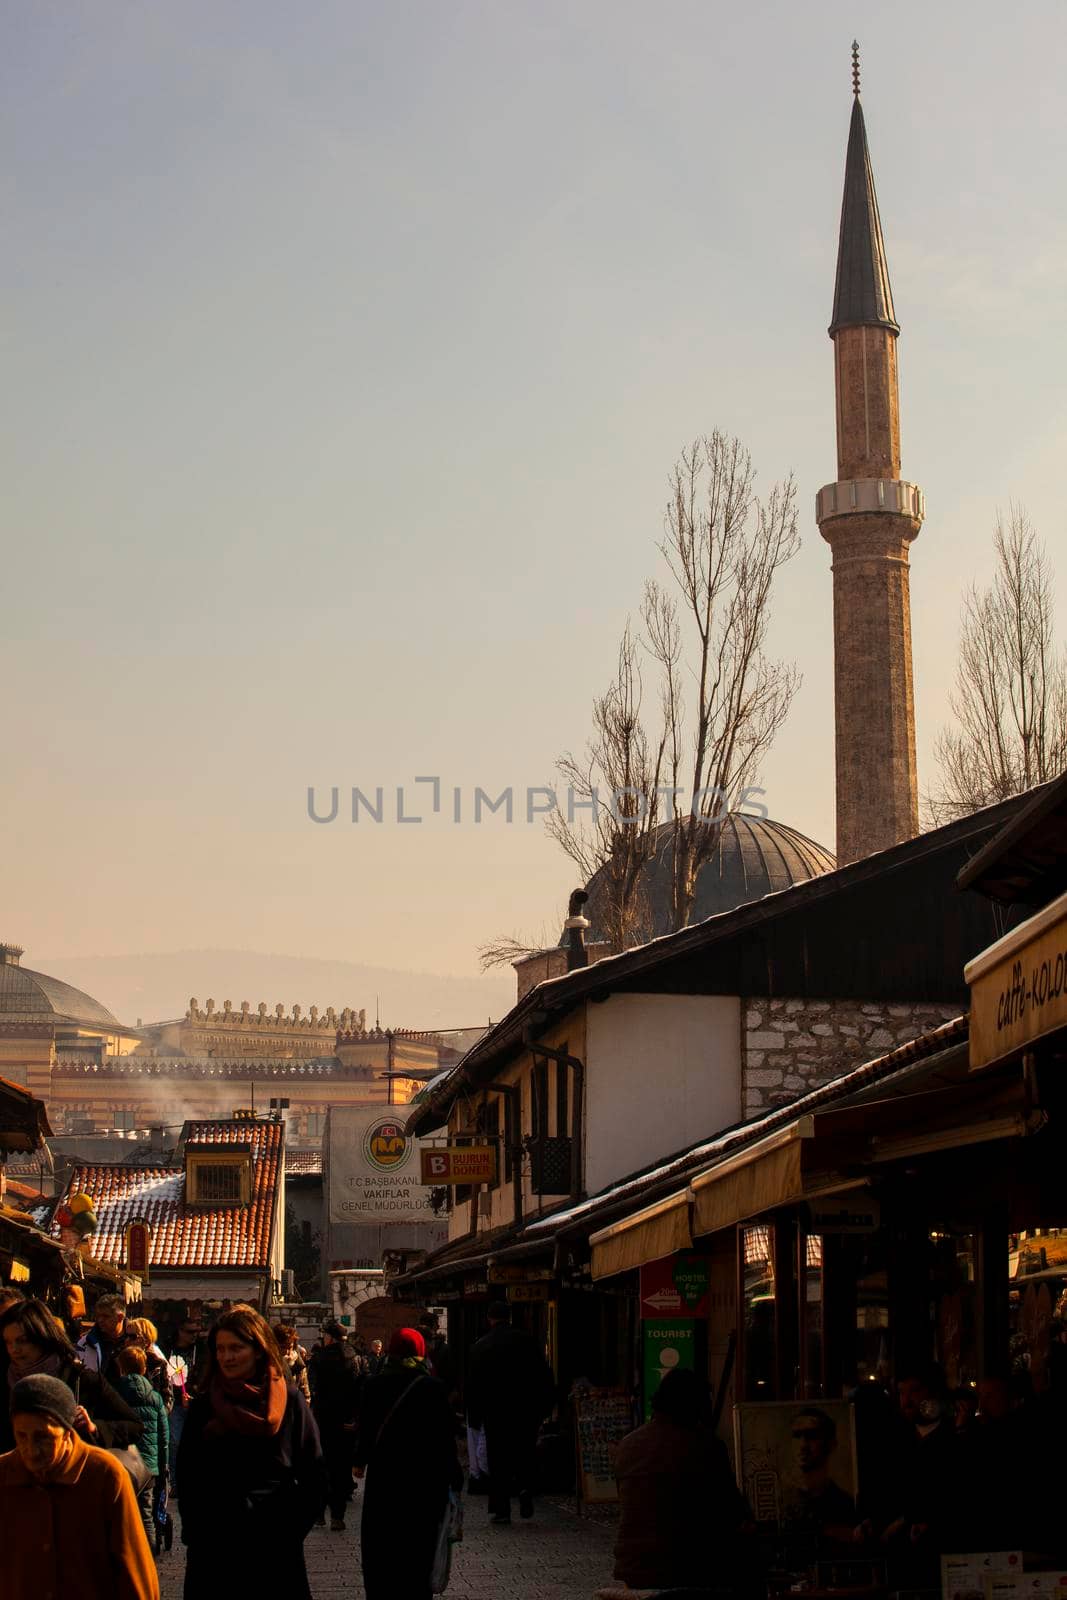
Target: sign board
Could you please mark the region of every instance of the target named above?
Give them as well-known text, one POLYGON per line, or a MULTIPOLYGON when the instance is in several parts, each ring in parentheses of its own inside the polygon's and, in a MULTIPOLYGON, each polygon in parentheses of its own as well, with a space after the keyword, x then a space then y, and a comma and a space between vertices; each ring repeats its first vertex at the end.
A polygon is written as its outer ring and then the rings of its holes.
POLYGON ((519 1283, 508 1285, 506 1292, 508 1301, 515 1303, 526 1303, 549 1300, 549 1283, 532 1283, 519 1283))
POLYGON ((809 1216, 808 1231, 812 1234, 862 1234, 876 1232, 881 1222, 880 1203, 877 1197, 862 1189, 811 1201, 808 1206, 809 1216))
POLYGON ((424 1147, 421 1151, 421 1177, 423 1185, 446 1186, 465 1184, 493 1184, 496 1180, 496 1149, 490 1145, 424 1147))
POLYGON ((971 987, 969 1050, 971 1070, 992 1064, 1053 1031, 1067 1026, 1067 895, 1031 920, 1035 925, 1028 938, 1025 923, 999 943, 1006 947, 1002 959, 996 959, 997 946, 975 958, 965 974, 971 987))
POLYGON ((685 1251, 640 1267, 640 1314, 642 1318, 695 1318, 708 1316, 709 1271, 707 1258, 685 1251))
POLYGON ((149 1264, 151 1245, 151 1230, 146 1223, 138 1221, 129 1224, 126 1230, 126 1267, 129 1272, 141 1278, 143 1282, 149 1282, 149 1264))
POLYGON ((405 1108, 333 1107, 329 1117, 328 1179, 330 1223, 383 1225, 436 1222, 428 1191, 422 1184, 419 1159, 419 1141, 409 1138, 404 1131, 405 1108))
POLYGON ((498 1263, 489 1265, 487 1272, 487 1281, 491 1284, 504 1284, 550 1282, 554 1275, 551 1267, 525 1266, 521 1264, 504 1264, 498 1263))
POLYGON ((619 1441, 634 1429, 635 1423, 631 1401, 624 1392, 604 1389, 591 1389, 575 1393, 575 1410, 578 1504, 603 1504, 618 1501, 618 1488, 614 1473, 614 1457, 619 1441))
POLYGON ((643 1382, 644 1416, 646 1422, 651 1416, 651 1400, 667 1372, 678 1369, 696 1370, 696 1330, 693 1319, 647 1319, 643 1324, 643 1382))

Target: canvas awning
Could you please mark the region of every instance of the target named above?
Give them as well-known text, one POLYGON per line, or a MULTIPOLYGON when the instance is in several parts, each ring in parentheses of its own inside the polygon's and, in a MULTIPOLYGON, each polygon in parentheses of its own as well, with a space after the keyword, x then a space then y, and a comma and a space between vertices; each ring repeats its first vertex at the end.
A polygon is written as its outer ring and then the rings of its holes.
POLYGON ((591 1276, 595 1280, 633 1269, 692 1247, 689 1212, 690 1192, 688 1187, 591 1235, 591 1276))
POLYGON ((783 1205, 807 1198, 803 1166, 804 1143, 813 1135, 813 1119, 808 1115, 773 1135, 750 1146, 693 1179, 693 1233, 698 1236, 710 1234, 783 1205))

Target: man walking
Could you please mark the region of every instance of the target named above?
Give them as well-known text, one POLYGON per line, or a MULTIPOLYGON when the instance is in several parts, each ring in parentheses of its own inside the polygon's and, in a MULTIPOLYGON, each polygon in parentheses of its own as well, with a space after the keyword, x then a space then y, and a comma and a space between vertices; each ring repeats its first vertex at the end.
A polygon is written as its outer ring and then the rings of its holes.
POLYGON ((511 1524, 511 1495, 518 1493, 520 1516, 532 1517, 535 1449, 539 1425, 552 1408, 554 1397, 553 1375, 534 1337, 512 1326, 510 1305, 497 1301, 488 1310, 489 1331, 471 1349, 467 1389, 468 1422, 473 1429, 484 1428, 489 1478, 489 1512, 492 1523, 499 1526, 511 1524))
POLYGON ((312 1350, 308 1368, 313 1416, 318 1426, 328 1479, 328 1497, 331 1531, 344 1531, 346 1509, 353 1492, 352 1466, 356 1429, 365 1378, 354 1352, 347 1341, 345 1328, 334 1319, 323 1324, 321 1345, 312 1350))
POLYGON ((125 1301, 118 1294, 105 1294, 98 1298, 94 1311, 94 1326, 78 1341, 77 1350, 80 1358, 88 1370, 98 1372, 111 1383, 119 1374, 113 1360, 125 1339, 125 1301))

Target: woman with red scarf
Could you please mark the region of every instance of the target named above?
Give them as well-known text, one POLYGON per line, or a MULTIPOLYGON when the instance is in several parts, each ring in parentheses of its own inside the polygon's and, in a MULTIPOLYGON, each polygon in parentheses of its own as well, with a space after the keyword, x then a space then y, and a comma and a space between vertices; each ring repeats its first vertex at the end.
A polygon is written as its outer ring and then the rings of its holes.
POLYGON ((325 1480, 318 1431, 303 1397, 292 1384, 269 1326, 254 1308, 239 1304, 223 1314, 208 1334, 205 1372, 187 1414, 176 1463, 181 1484, 182 1542, 188 1547, 184 1595, 191 1600, 232 1591, 285 1596, 285 1600, 311 1600, 303 1553, 304 1540, 325 1506, 325 1480))

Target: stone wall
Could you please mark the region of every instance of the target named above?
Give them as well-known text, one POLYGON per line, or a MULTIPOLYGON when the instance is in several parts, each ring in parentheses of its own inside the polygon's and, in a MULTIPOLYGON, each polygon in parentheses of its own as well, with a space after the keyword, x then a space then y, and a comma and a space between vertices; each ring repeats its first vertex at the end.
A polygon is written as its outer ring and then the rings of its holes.
POLYGON ((886 1053, 960 1014, 958 1003, 863 1003, 837 1000, 759 999, 742 1002, 742 1098, 746 1118, 787 1102, 869 1060, 886 1053))

